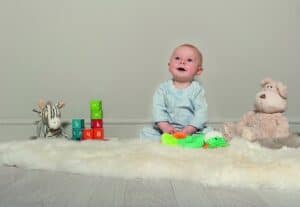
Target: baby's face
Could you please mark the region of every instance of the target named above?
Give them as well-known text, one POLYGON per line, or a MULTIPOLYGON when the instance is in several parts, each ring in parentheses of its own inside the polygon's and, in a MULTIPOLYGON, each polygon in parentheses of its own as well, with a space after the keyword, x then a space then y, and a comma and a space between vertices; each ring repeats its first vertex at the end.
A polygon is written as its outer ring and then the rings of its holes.
POLYGON ((201 64, 198 56, 196 52, 193 48, 192 48, 184 46, 177 48, 172 55, 169 62, 169 70, 172 75, 174 80, 176 81, 183 82, 188 82, 193 80, 196 75, 200 75, 201 71, 201 64))

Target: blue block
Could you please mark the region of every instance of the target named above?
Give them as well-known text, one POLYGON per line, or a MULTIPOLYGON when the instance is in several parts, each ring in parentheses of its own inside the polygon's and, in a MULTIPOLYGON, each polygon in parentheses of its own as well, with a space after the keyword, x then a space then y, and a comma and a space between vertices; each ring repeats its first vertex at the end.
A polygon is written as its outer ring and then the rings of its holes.
POLYGON ((85 128, 84 119, 72 119, 72 129, 81 129, 85 128))
POLYGON ((81 140, 82 136, 82 129, 73 129, 72 132, 72 139, 75 140, 81 140))

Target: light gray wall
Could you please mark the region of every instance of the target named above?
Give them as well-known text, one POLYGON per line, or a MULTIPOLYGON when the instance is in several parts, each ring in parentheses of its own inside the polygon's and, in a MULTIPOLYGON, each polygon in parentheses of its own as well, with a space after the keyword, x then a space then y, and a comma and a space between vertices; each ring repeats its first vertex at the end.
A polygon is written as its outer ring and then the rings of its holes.
POLYGON ((200 79, 206 88, 209 107, 210 122, 219 122, 239 119, 244 112, 252 108, 254 96, 258 89, 260 80, 267 76, 280 80, 288 85, 289 93, 289 107, 287 113, 288 118, 295 124, 300 122, 299 76, 300 24, 300 0, 190 0, 183 1, 171 0, 157 0, 145 1, 141 0, 105 1, 53 0, 49 1, 33 0, 0 0, 0 24, 1 28, 0 39, 0 87, 1 95, 0 120, 1 128, 16 134, 18 126, 31 124, 37 117, 31 110, 41 98, 54 101, 62 99, 67 103, 63 111, 63 119, 68 120, 79 117, 89 119, 89 100, 97 98, 103 100, 104 122, 108 129, 108 136, 120 136, 124 126, 131 126, 135 130, 127 129, 126 136, 133 136, 138 128, 151 120, 151 105, 152 95, 158 84, 170 77, 167 71, 167 62, 172 49, 179 44, 188 42, 194 44, 200 48, 204 56, 204 72, 200 79), (14 125, 15 130, 7 130, 6 125, 14 125))

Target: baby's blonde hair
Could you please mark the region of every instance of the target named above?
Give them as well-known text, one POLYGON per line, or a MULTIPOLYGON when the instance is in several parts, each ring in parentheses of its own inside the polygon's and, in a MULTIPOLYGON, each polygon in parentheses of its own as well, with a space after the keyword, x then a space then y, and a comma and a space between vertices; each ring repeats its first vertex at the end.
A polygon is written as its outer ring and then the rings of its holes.
POLYGON ((177 48, 184 47, 188 47, 194 50, 196 53, 198 57, 199 61, 199 66, 201 66, 202 68, 203 58, 202 53, 200 51, 197 47, 191 44, 185 43, 186 44, 182 44, 175 48, 176 51, 177 48))

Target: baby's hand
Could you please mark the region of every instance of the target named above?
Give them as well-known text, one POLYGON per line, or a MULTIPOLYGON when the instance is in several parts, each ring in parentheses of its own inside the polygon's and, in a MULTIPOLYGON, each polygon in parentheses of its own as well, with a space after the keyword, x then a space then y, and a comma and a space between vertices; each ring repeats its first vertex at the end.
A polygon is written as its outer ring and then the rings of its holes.
POLYGON ((188 125, 184 127, 181 132, 182 132, 189 135, 194 134, 197 130, 198 129, 190 125, 188 125))
POLYGON ((174 127, 172 126, 167 122, 160 122, 159 124, 158 122, 158 127, 160 128, 162 132, 172 134, 176 131, 174 127))

